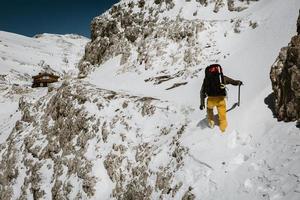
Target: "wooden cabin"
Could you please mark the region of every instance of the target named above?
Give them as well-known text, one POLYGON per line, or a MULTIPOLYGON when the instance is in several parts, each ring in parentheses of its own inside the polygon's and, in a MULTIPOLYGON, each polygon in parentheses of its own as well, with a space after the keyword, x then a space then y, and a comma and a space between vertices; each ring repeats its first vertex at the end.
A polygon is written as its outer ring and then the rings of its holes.
POLYGON ((58 82, 59 76, 56 76, 56 75, 45 72, 46 73, 39 73, 38 75, 34 76, 32 76, 33 80, 32 88, 37 87, 47 87, 49 83, 51 83, 58 82))

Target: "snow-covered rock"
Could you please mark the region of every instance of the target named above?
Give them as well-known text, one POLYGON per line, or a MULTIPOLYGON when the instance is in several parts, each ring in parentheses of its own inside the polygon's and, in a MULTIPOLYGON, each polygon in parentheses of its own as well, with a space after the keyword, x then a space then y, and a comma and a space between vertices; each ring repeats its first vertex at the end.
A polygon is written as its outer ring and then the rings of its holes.
POLYGON ((91 26, 91 40, 86 47, 85 55, 80 64, 80 77, 85 77, 95 65, 100 65, 115 56, 121 55, 121 64, 124 71, 134 71, 138 73, 151 72, 158 76, 164 75, 182 77, 194 77, 200 70, 196 67, 200 64, 207 64, 207 61, 217 61, 226 56, 227 52, 222 52, 217 47, 215 39, 216 35, 216 30, 221 29, 225 37, 232 32, 239 33, 245 29, 252 29, 257 27, 257 23, 254 19, 236 11, 244 10, 251 6, 250 1, 245 2, 228 0, 226 5, 224 0, 210 1, 189 1, 177 0, 159 1, 155 0, 145 1, 131 1, 123 0, 104 14, 93 19, 91 26), (234 7, 234 3, 239 3, 242 7, 234 7), (223 9, 229 4, 228 9, 223 9))
POLYGON ((169 193, 179 185, 174 194, 179 190, 183 190, 187 187, 175 179, 174 170, 179 169, 183 164, 183 156, 187 153, 187 149, 179 144, 179 139, 185 131, 186 119, 169 104, 150 97, 139 97, 116 93, 112 91, 100 90, 85 82, 77 81, 63 82, 61 87, 55 89, 42 98, 36 100, 20 98, 19 108, 22 115, 21 119, 17 121, 15 126, 6 143, 1 146, 1 199, 34 197, 34 199, 43 198, 51 199, 74 198, 103 198, 107 199, 111 197, 128 199, 133 198, 137 199, 154 197, 154 191, 158 189, 169 193))

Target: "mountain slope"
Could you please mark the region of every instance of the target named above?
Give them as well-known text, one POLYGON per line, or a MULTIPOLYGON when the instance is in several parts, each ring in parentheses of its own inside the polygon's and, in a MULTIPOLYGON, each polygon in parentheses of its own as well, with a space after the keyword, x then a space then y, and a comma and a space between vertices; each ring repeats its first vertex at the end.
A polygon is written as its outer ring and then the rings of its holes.
POLYGON ((9 135, 16 121, 20 118, 20 114, 18 111, 18 103, 20 97, 25 97, 38 98, 44 95, 47 90, 43 89, 37 89, 33 90, 31 87, 32 83, 32 76, 36 75, 40 72, 45 71, 53 72, 65 78, 75 76, 78 72, 76 66, 80 58, 84 52, 84 46, 88 41, 88 39, 77 35, 59 35, 45 34, 39 35, 34 38, 30 38, 23 36, 6 32, 0 31, 0 101, 0 105, 3 109, 0 110, 0 118, 1 122, 0 127, 0 143, 4 142, 9 135))
MULTIPOLYGON (((265 1, 234 1, 235 7, 241 6, 236 10, 229 8, 232 1, 181 1, 122 1, 102 16, 96 17, 92 23, 92 40, 87 44, 85 54, 79 64, 79 79, 70 76, 48 89, 28 89, 18 103, 18 111, 11 116, 9 125, 14 127, 1 134, 0 161, 0 193, 2 199, 65 199, 231 199, 300 199, 300 183, 299 129, 292 123, 278 123, 264 102, 265 98, 271 93, 271 84, 269 78, 270 67, 275 60, 280 48, 286 45, 296 30, 297 15, 300 5, 296 0, 285 2, 279 0, 265 1), (217 127, 210 129, 206 127, 205 112, 198 111, 199 101, 199 92, 204 74, 202 69, 211 62, 218 62, 222 64, 226 75, 243 81, 241 107, 235 108, 227 113, 229 126, 225 134, 221 135, 217 127)), ((237 89, 229 86, 228 109, 236 102, 237 89)), ((12 102, 6 96, 2 95, 3 105, 8 105, 12 102)), ((19 36, 11 35, 13 44, 19 42, 19 36)), ((56 70, 62 74, 68 65, 56 70)), ((74 56, 74 60, 78 61, 80 57, 74 56)), ((62 55, 61 51, 57 50, 58 55, 62 55)), ((5 87, 2 94, 8 91, 5 87)), ((77 70, 72 63, 71 68, 77 70)), ((16 111, 16 106, 10 112, 16 111)))

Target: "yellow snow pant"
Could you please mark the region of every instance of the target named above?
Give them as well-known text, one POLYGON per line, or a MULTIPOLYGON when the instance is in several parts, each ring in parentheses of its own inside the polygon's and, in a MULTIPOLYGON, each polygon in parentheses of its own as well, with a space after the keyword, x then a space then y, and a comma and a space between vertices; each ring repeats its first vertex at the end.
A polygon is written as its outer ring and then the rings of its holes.
POLYGON ((207 102, 207 113, 208 123, 214 123, 214 117, 213 108, 216 107, 217 107, 219 122, 219 127, 222 132, 224 132, 227 126, 226 111, 226 107, 225 96, 219 96, 215 97, 208 97, 207 102))

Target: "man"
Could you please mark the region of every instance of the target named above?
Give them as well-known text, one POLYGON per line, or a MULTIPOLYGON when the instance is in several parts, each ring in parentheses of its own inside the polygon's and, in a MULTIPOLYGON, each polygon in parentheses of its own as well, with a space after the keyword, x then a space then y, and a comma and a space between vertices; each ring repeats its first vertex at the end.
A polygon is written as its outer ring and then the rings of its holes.
POLYGON ((205 107, 205 100, 206 96, 208 97, 207 102, 207 118, 209 127, 213 128, 215 124, 214 121, 214 117, 213 108, 217 106, 219 121, 219 127, 222 133, 226 130, 227 126, 226 111, 226 104, 225 100, 226 96, 226 89, 225 85, 230 84, 238 86, 244 84, 239 80, 234 80, 228 77, 223 75, 222 69, 219 64, 215 64, 208 66, 205 70, 205 77, 201 89, 200 96, 201 102, 200 106, 200 110, 203 110, 205 107))

